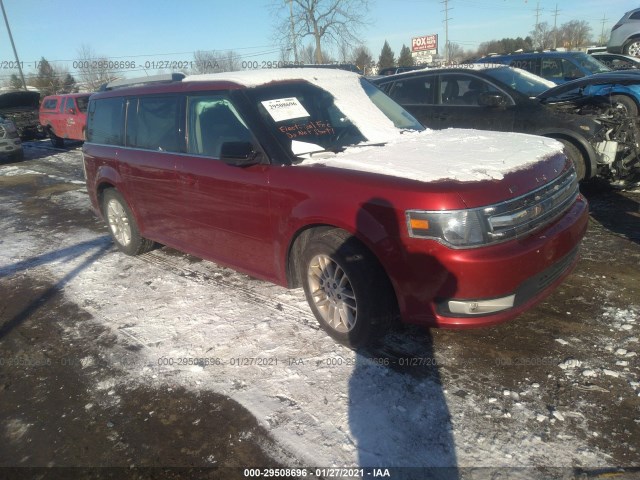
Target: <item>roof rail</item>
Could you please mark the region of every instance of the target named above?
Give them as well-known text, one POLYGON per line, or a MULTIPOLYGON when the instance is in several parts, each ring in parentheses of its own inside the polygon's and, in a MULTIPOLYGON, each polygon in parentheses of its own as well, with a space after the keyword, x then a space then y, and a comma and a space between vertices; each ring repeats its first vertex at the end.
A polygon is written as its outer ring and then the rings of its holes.
POLYGON ((101 85, 99 91, 105 91, 117 88, 144 85, 152 83, 167 83, 177 81, 182 81, 186 75, 182 73, 173 73, 169 74, 161 74, 152 76, 132 78, 130 79, 126 78, 112 81, 101 85))

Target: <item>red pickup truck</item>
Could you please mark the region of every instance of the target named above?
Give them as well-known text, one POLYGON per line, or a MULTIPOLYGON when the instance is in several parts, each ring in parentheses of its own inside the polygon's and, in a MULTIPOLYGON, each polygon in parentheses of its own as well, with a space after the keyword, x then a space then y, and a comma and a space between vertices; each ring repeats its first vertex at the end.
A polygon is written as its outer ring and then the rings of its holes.
POLYGON ((48 96, 44 98, 41 104, 39 114, 39 119, 40 123, 51 140, 54 147, 60 148, 64 146, 64 139, 84 141, 85 137, 86 117, 87 107, 90 94, 82 93, 76 94, 65 94, 48 96))

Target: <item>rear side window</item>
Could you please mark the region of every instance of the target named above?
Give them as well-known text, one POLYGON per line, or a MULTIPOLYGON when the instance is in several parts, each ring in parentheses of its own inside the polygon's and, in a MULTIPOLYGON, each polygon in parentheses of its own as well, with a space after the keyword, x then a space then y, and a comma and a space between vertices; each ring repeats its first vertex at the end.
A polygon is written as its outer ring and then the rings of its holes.
POLYGON ((568 60, 559 58, 542 59, 541 77, 554 81, 560 81, 570 79, 582 78, 584 75, 579 69, 578 67, 568 60))
POLYGON ((180 112, 181 96, 167 96, 165 97, 141 97, 137 99, 130 99, 127 114, 127 146, 135 148, 172 152, 181 152, 183 141, 181 140, 182 132, 180 124, 180 112))
POLYGON ((85 96, 87 97, 77 97, 76 100, 78 108, 79 111, 85 113, 87 112, 88 104, 89 100, 89 96, 85 96))
POLYGON ((107 98, 105 99, 100 99, 90 102, 87 124, 87 141, 98 144, 115 145, 123 145, 123 136, 124 98, 107 98))
POLYGON ((52 99, 47 99, 45 100, 43 105, 43 109, 51 110, 55 110, 57 108, 58 100, 55 98, 50 98, 52 99))
POLYGON ((519 59, 515 59, 509 62, 509 66, 516 68, 520 68, 520 69, 528 71, 528 72, 536 74, 536 70, 537 62, 535 58, 521 58, 519 59))
POLYGON ((66 105, 65 110, 68 112, 70 109, 75 108, 73 97, 68 97, 66 101, 66 105))
POLYGON ((432 78, 419 77, 415 78, 406 79, 395 81, 389 91, 389 96, 402 105, 428 105, 433 104, 434 82, 432 78))

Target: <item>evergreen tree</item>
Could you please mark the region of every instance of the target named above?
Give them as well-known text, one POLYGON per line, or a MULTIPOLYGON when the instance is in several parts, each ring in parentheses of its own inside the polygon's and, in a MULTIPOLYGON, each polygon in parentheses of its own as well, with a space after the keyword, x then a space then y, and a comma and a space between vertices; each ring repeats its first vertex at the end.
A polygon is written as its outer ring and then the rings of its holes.
POLYGON ((75 79, 74 78, 70 73, 67 73, 63 80, 62 84, 62 88, 61 92, 64 93, 76 93, 78 90, 75 79))
POLYGON ((44 95, 51 95, 57 93, 61 90, 61 82, 55 69, 43 56, 39 64, 37 73, 33 83, 36 88, 44 95))
POLYGON ((403 44, 400 53, 398 60, 398 66, 400 67, 409 66, 413 66, 414 64, 414 59, 411 54, 411 52, 409 48, 403 44))
POLYGON ((360 46, 355 49, 354 55, 354 62, 359 69, 365 74, 371 74, 371 68, 375 65, 370 50, 365 46, 360 46))
POLYGON ((390 47, 387 41, 385 41, 380 54, 378 64, 378 70, 389 67, 393 67, 396 65, 395 61, 395 57, 393 52, 390 47))
POLYGON ((9 84, 11 88, 17 90, 21 90, 23 89, 23 85, 22 81, 18 75, 14 73, 10 77, 9 84))

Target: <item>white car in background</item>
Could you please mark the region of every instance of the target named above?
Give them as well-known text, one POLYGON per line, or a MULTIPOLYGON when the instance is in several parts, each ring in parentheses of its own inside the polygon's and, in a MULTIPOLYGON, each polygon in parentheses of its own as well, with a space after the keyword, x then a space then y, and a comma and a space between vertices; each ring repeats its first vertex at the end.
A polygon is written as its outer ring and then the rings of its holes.
POLYGON ((10 120, 0 116, 0 154, 2 154, 1 159, 7 157, 12 161, 18 161, 24 159, 24 154, 21 140, 17 131, 15 124, 10 120))

